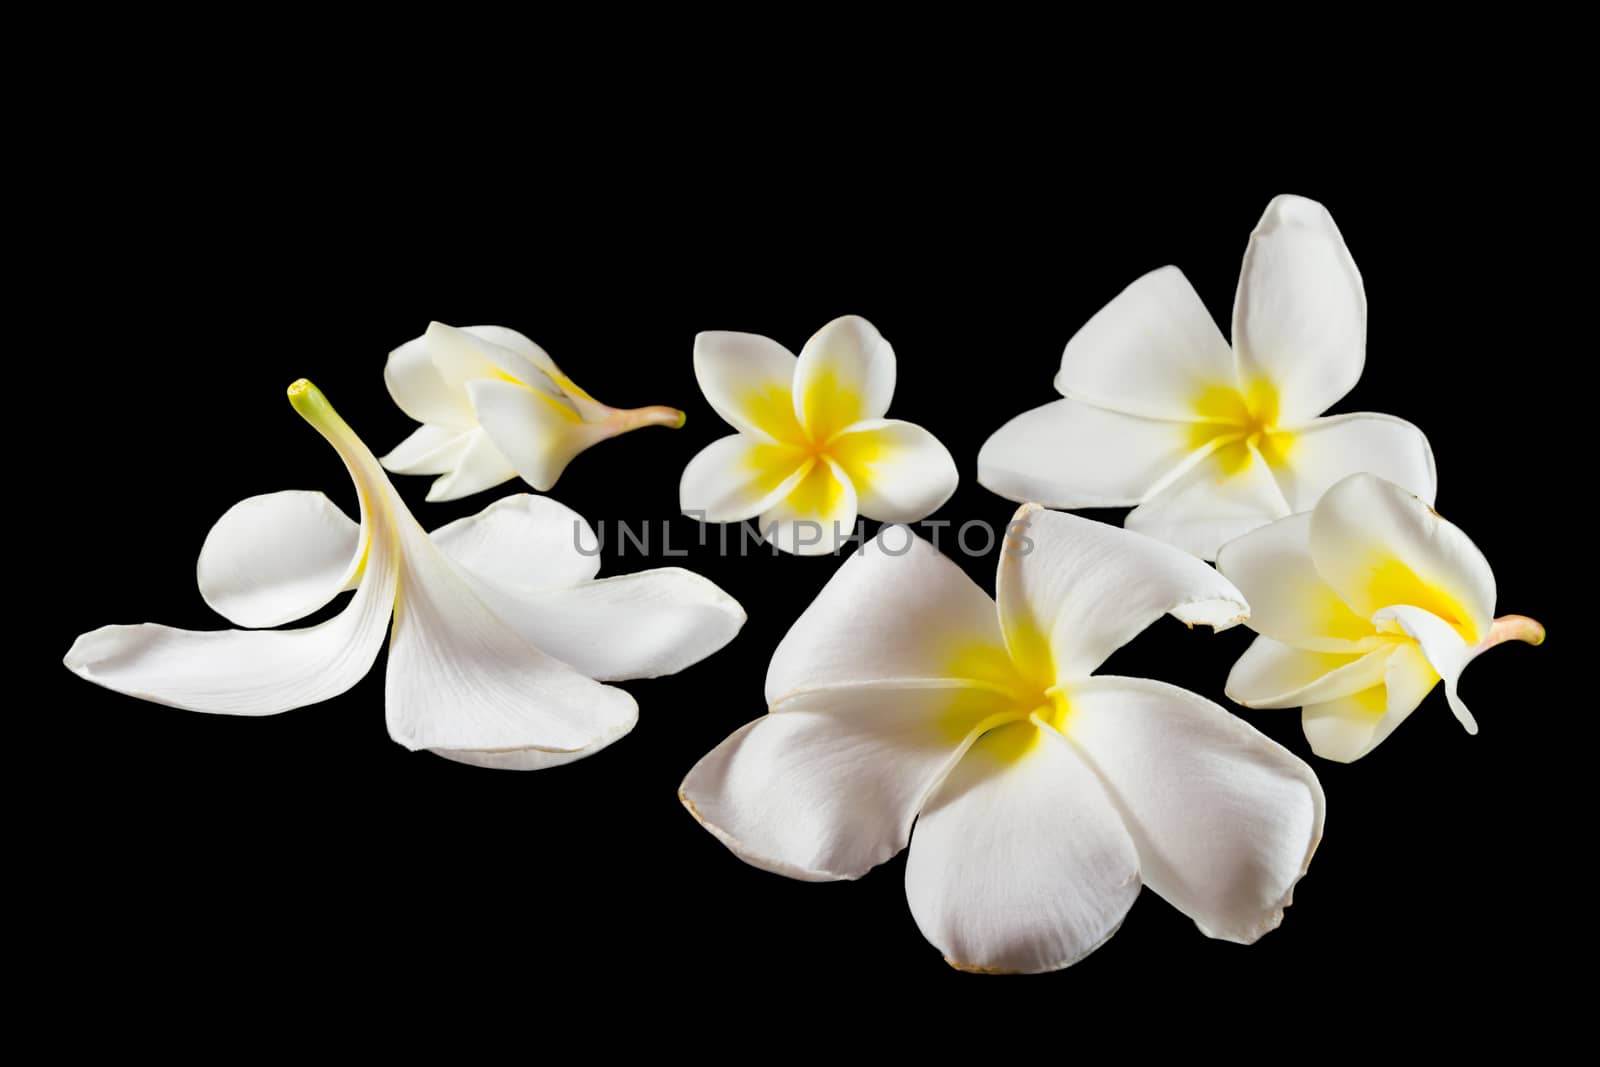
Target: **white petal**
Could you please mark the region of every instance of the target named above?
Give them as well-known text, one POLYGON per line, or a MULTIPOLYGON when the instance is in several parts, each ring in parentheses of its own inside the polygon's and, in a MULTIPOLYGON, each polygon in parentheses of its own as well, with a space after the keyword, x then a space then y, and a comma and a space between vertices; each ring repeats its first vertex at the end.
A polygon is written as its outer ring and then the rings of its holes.
POLYGON ((1251 236, 1242 267, 1233 313, 1233 339, 1243 380, 1265 380, 1277 388, 1281 421, 1291 425, 1318 415, 1347 393, 1360 378, 1364 362, 1367 310, 1361 277, 1330 214, 1321 204, 1298 196, 1278 196, 1272 200, 1251 236))
POLYGON ((284 631, 188 631, 152 624, 104 627, 78 637, 64 659, 67 667, 81 677, 111 689, 165 705, 199 711, 244 715, 266 715, 323 701, 346 691, 368 672, 382 644, 394 603, 399 565, 394 518, 388 505, 391 489, 375 458, 309 383, 296 383, 289 393, 294 405, 342 456, 364 506, 362 536, 368 545, 362 579, 352 599, 336 617, 309 628, 284 631))
POLYGON ((747 618, 739 604, 709 580, 681 568, 661 568, 536 592, 525 591, 498 581, 473 580, 472 585, 481 600, 531 644, 589 677, 604 681, 657 677, 677 672, 709 656, 732 640, 747 618))
POLYGON ((567 405, 544 392, 501 380, 488 379, 468 381, 466 388, 479 422, 498 450, 525 481, 542 492, 551 488, 574 456, 610 434, 604 425, 586 423, 567 405))
POLYGON ((1003 759, 1008 732, 1035 729, 1023 722, 985 734, 945 780, 918 817, 906 868, 907 899, 919 928, 953 966, 971 971, 1036 973, 1070 966, 1100 946, 1117 930, 1140 890, 1140 867, 1134 845, 1095 776, 1062 740, 1051 733, 1023 758, 1003 759))
POLYGON ((854 424, 828 441, 829 453, 847 474, 856 493, 861 514, 886 522, 915 522, 937 510, 951 497, 960 478, 953 458, 943 444, 923 427, 899 420, 875 419, 854 424))
POLYGON ((995 701, 993 692, 943 688, 902 689, 890 686, 846 685, 791 696, 767 715, 743 726, 694 766, 680 788, 680 798, 699 821, 742 859, 763 869, 809 881, 853 879, 899 852, 905 845, 920 806, 965 749, 963 727, 944 729, 940 722, 965 701, 995 701))
POLYGON ((469 430, 477 423, 464 389, 459 383, 451 385, 440 375, 431 358, 428 335, 424 335, 399 346, 390 353, 384 371, 385 384, 396 404, 409 416, 419 422, 457 431, 469 430))
MULTIPOLYGON (((482 325, 463 327, 463 331, 504 350, 510 351, 551 378, 565 377, 558 366, 543 348, 518 331, 501 326, 482 325)), ((536 385, 538 376, 529 375, 534 381, 524 380, 525 384, 536 385)))
POLYGON ((1394 645, 1390 641, 1366 653, 1319 652, 1292 647, 1265 636, 1258 636, 1232 668, 1225 687, 1226 695, 1239 704, 1255 708, 1299 707, 1347 696, 1382 682, 1394 645))
POLYGON ((211 608, 241 627, 272 627, 302 618, 331 601, 338 593, 354 586, 362 565, 360 528, 320 492, 285 491, 248 498, 229 509, 211 529, 201 550, 196 573, 201 594, 211 608))
POLYGON ((698 453, 685 468, 680 483, 680 506, 684 512, 708 522, 736 522, 756 516, 788 495, 810 470, 808 453, 800 447, 772 442, 764 437, 734 434, 713 442, 698 453))
POLYGON ((1111 410, 1158 419, 1196 420, 1196 402, 1210 388, 1238 386, 1233 353, 1190 283, 1178 268, 1169 266, 1150 272, 1132 283, 1084 325, 1067 343, 1054 386, 1065 396, 1111 410))
POLYGON ((1352 762, 1371 751, 1411 714, 1440 678, 1414 643, 1396 644, 1387 662, 1384 683, 1345 697, 1306 706, 1302 713, 1303 731, 1314 753, 1323 758, 1344 763, 1352 762))
POLYGON ((978 481, 1008 499, 1059 508, 1135 506, 1203 456, 1192 445, 1193 424, 1127 415, 1064 398, 1020 414, 994 433, 984 444, 978 456, 978 481))
POLYGON ((1397 484, 1431 503, 1436 491, 1435 465, 1430 445, 1422 432, 1409 422, 1383 414, 1355 413, 1315 420, 1293 431, 1285 462, 1274 472, 1292 511, 1309 512, 1328 488, 1346 476, 1361 472, 1370 472, 1397 484))
POLYGON ((1125 526, 1208 560, 1213 559, 1223 544, 1289 513, 1289 508, 1266 462, 1254 448, 1233 443, 1212 452, 1171 483, 1163 487, 1126 517, 1125 526))
POLYGON ((1325 652, 1358 652, 1376 647, 1379 641, 1371 618, 1356 614, 1323 579, 1312 561, 1310 547, 1311 514, 1303 513, 1278 520, 1224 544, 1217 554, 1217 569, 1233 583, 1247 599, 1251 609, 1250 628, 1283 643, 1310 650, 1325 652))
POLYGON ((554 751, 532 748, 493 751, 458 749, 433 749, 434 753, 451 761, 488 769, 522 771, 541 770, 574 762, 594 754, 627 734, 632 726, 631 721, 588 745, 569 751, 554 751))
POLYGON ((797 443, 805 439, 794 414, 793 391, 796 357, 777 342, 759 335, 724 331, 709 331, 696 335, 694 350, 695 375, 702 392, 717 414, 737 430, 777 441, 797 443))
POLYGON ((517 476, 516 470, 500 452, 484 430, 477 428, 467 434, 468 439, 454 468, 434 481, 425 495, 428 502, 443 502, 465 497, 500 484, 517 476))
POLYGON ((1468 537, 1413 494, 1376 476, 1363 474, 1345 479, 1326 492, 1313 513, 1309 537, 1311 553, 1318 572, 1356 612, 1370 617, 1380 609, 1396 604, 1422 608, 1452 624, 1470 645, 1484 639, 1492 624, 1496 592, 1494 576, 1485 558, 1468 537))
POLYGON ((417 429, 381 459, 382 465, 391 472, 406 474, 443 474, 453 469, 460 461, 474 435, 473 431, 460 431, 425 424, 417 429))
POLYGON ((1450 623, 1426 610, 1408 605, 1396 605, 1380 610, 1375 617, 1375 621, 1394 620, 1417 643, 1432 669, 1443 679, 1449 707, 1470 735, 1479 731, 1474 718, 1458 694, 1457 687, 1461 672, 1474 656, 1474 650, 1450 623))
POLYGON ((600 545, 594 530, 577 512, 549 498, 516 493, 496 501, 475 515, 457 520, 431 532, 433 543, 452 561, 486 583, 517 591, 534 591, 569 587, 593 580, 600 567, 600 545))
POLYGON ((1278 926, 1296 883, 1306 871, 1323 830, 1324 796, 1315 775, 1303 761, 1220 707, 1186 690, 1151 680, 1102 676, 1074 685, 1068 692, 1064 733, 1097 771, 1137 845, 1144 882, 1191 918, 1209 936, 1246 944, 1278 926))
POLYGON ((1198 560, 1148 538, 1087 519, 1026 505, 1013 520, 1007 548, 1001 553, 997 583, 1001 623, 1012 658, 1042 686, 1086 676, 1116 650, 1167 612, 1189 625, 1203 624, 1219 629, 1233 625, 1249 614, 1245 599, 1224 577, 1198 560))
MULTIPOLYGON (((443 381, 453 390, 459 391, 472 382, 486 379, 502 381, 508 376, 515 382, 549 396, 557 404, 572 410, 570 403, 540 367, 517 351, 493 342, 475 330, 466 330, 433 321, 425 335, 430 358, 443 381)), ((545 362, 554 367, 545 356, 545 362)))
POLYGON ((832 460, 815 463, 784 497, 763 511, 759 518, 759 527, 769 541, 783 551, 800 555, 826 555, 841 549, 854 531, 858 514, 856 493, 849 479, 832 460))
POLYGON ((825 684, 964 678, 1003 684, 1014 678, 1001 636, 993 600, 952 561, 904 527, 890 528, 850 555, 784 637, 773 654, 764 689, 769 705, 792 693, 825 684))
POLYGON ((386 717, 392 739, 410 749, 506 751, 522 748, 571 753, 626 734, 636 720, 637 708, 631 695, 588 678, 529 644, 496 615, 473 592, 468 583, 407 514, 399 515, 399 541, 402 561, 401 592, 396 608, 386 682, 386 717))
POLYGON ((814 440, 823 441, 856 422, 883 417, 893 396, 896 374, 895 351, 872 324, 859 316, 849 315, 834 319, 816 332, 802 349, 795 369, 793 399, 795 416, 814 440))

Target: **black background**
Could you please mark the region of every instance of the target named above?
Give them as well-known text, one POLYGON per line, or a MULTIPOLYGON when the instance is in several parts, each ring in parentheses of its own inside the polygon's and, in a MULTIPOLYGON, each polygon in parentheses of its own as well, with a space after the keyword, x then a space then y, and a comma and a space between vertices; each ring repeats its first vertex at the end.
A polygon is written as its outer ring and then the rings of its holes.
MULTIPOLYGON (((391 1018, 445 1029, 557 1024, 559 1004, 690 1005, 710 1020, 741 1013, 880 1013, 882 991, 916 997, 921 1010, 1098 1012, 1137 1003, 1214 1002, 1241 1016, 1273 1008, 1338 1027, 1416 995, 1472 998, 1523 980, 1531 951, 1559 940, 1553 885, 1566 875, 1541 775, 1554 720, 1591 713, 1566 703, 1550 679, 1569 630, 1558 555, 1542 528, 1573 472, 1544 438, 1553 385, 1543 360, 1574 342, 1527 326, 1549 299, 1529 251, 1528 192, 1455 167, 1239 166, 1236 154, 1100 174, 988 142, 900 158, 871 130, 760 153, 722 140, 663 155, 660 139, 545 158, 534 130, 517 131, 522 155, 424 130, 403 148, 368 146, 354 111, 343 133, 202 138, 113 122, 98 130, 97 165, 61 175, 74 209, 51 220, 61 237, 36 268, 53 297, 45 339, 72 432, 51 436, 46 553, 55 560, 38 630, 46 679, 29 714, 47 739, 12 756, 38 772, 24 820, 39 850, 26 878, 44 903, 52 965, 133 993, 154 964, 225 1001, 265 989, 311 1004, 381 989, 391 1018), (1003 524, 1015 507, 975 483, 977 448, 1007 418, 1047 400, 1063 344, 1085 320, 1141 272, 1177 263, 1226 329, 1244 241, 1270 196, 1283 191, 1319 198, 1332 210, 1364 275, 1370 308, 1367 370, 1336 410, 1391 412, 1423 427, 1439 461, 1438 510, 1467 530, 1496 568, 1502 612, 1530 613, 1551 628, 1547 647, 1505 646, 1473 664, 1461 688, 1483 731, 1465 735, 1437 691, 1376 753, 1348 768, 1309 757, 1295 710, 1241 714, 1314 764, 1329 797, 1326 836, 1281 928, 1250 948, 1210 940, 1148 891, 1109 944, 1064 973, 999 980, 952 972, 918 933, 903 898, 903 856, 854 883, 804 885, 746 866, 693 822, 674 792, 694 760, 763 709, 762 682, 772 648, 838 565, 832 558, 716 558, 687 518, 671 519, 686 561, 604 553, 603 575, 674 562, 704 573, 743 603, 751 619, 730 647, 675 677, 624 684, 642 706, 637 729, 603 753, 563 768, 523 774, 474 769, 393 745, 383 728, 383 664, 338 700, 258 720, 175 711, 95 688, 54 665, 77 633, 114 621, 217 627, 194 587, 194 557, 211 522, 243 496, 286 488, 319 489, 354 508, 340 460, 288 407, 284 387, 307 375, 380 454, 413 428, 382 387, 384 355, 430 321, 507 324, 535 338, 583 386, 611 405, 670 404, 689 413, 683 430, 645 429, 579 455, 550 494, 597 523, 677 517, 679 473, 698 449, 727 432, 693 381, 691 339, 703 328, 763 332, 795 350, 832 316, 869 317, 897 349, 900 375, 890 414, 927 426, 957 457, 961 488, 933 518, 1003 524), (526 1020, 487 1007, 522 1001, 526 1020)), ((1103 669, 1172 681, 1214 699, 1249 633, 1210 635, 1162 619, 1103 669)), ((422 502, 429 478, 394 479, 425 527, 472 514, 520 482, 446 505, 422 502)), ((994 557, 959 562, 992 592, 994 557)))

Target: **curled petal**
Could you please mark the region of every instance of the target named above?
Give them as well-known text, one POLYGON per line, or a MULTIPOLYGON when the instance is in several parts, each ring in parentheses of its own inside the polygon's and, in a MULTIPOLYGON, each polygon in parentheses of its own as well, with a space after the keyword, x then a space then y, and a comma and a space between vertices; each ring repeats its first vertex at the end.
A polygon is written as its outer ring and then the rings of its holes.
POLYGON ((1462 671, 1475 655, 1475 649, 1462 639, 1457 629, 1448 622, 1426 610, 1408 605, 1396 605, 1380 610, 1375 616, 1375 621, 1393 620, 1415 641, 1432 668, 1443 679, 1448 702, 1454 714, 1469 734, 1477 734, 1478 728, 1475 720, 1457 693, 1457 684, 1462 671))
POLYGON ((1196 402, 1208 389, 1238 385, 1233 353, 1190 283, 1178 268, 1169 266, 1150 272, 1132 283, 1084 325, 1067 343, 1054 385, 1064 396, 1107 409, 1155 419, 1197 420, 1196 402))
POLYGON ((1239 589, 1251 606, 1250 628, 1277 641, 1303 649, 1331 653, 1352 653, 1376 648, 1379 641, 1370 618, 1356 613, 1344 602, 1316 569, 1310 550, 1311 514, 1303 513, 1278 520, 1224 544, 1217 554, 1217 569, 1239 589))
POLYGON ((199 588, 208 605, 235 624, 246 628, 273 627, 305 617, 357 582, 362 566, 361 528, 320 492, 285 491, 248 498, 229 509, 211 529, 201 550, 197 570, 199 588))
POLYGON ((1251 236, 1241 271, 1233 312, 1233 340, 1243 381, 1266 380, 1277 389, 1282 421, 1292 424, 1320 415, 1358 382, 1364 364, 1367 310, 1362 279, 1329 212, 1320 203, 1296 196, 1275 196, 1251 236))
POLYGON ((1220 630, 1244 620, 1249 610, 1243 596, 1223 576, 1194 558, 1146 537, 1083 518, 1024 505, 1012 522, 1013 537, 1001 555, 997 582, 1000 619, 1012 659, 1039 684, 1047 685, 1087 676, 1112 653, 1167 612, 1189 625, 1204 624, 1220 630), (1032 542, 1024 551, 1023 536, 1032 542))
POLYGON ((1342 480, 1325 494, 1312 514, 1308 543, 1318 573, 1356 613, 1369 617, 1391 605, 1411 605, 1447 621, 1467 644, 1475 644, 1486 636, 1492 626, 1496 591, 1493 573, 1481 552, 1458 527, 1442 519, 1429 505, 1404 489, 1371 474, 1358 474, 1342 480))
POLYGON ((1099 775, 1135 842, 1145 883, 1195 921, 1207 936, 1248 944, 1276 927, 1322 835, 1325 797, 1315 775, 1303 761, 1217 705, 1183 689, 1152 680, 1100 676, 1072 686, 1068 692, 1064 733, 1099 775))
POLYGON ((1286 645, 1266 636, 1258 636, 1230 671, 1225 691, 1229 698, 1242 705, 1255 708, 1299 707, 1347 696, 1382 682, 1394 644, 1387 642, 1369 652, 1339 653, 1312 651, 1286 645))
POLYGON ((425 424, 417 429, 380 460, 384 468, 394 473, 411 474, 443 474, 452 470, 461 460, 473 437, 474 431, 460 431, 425 424))
POLYGON ((517 471, 500 451, 481 426, 467 432, 466 441, 453 468, 431 483, 425 499, 430 502, 440 502, 458 499, 498 485, 517 476, 517 471))
POLYGON ((419 422, 458 432, 472 429, 477 423, 461 383, 448 383, 435 366, 431 355, 428 335, 409 341, 393 350, 387 361, 384 374, 386 386, 395 402, 407 415, 419 422))
POLYGON ((1068 967, 1099 947, 1117 930, 1140 890, 1140 865, 1135 846, 1095 775, 1069 746, 1052 733, 1020 758, 1013 753, 1013 732, 1034 730, 1032 724, 1020 723, 989 732, 977 741, 929 800, 917 821, 906 866, 906 891, 912 914, 925 937, 958 969, 992 973, 1035 973, 1068 967))
POLYGON ((794 373, 793 412, 812 440, 822 442, 856 422, 883 417, 893 396, 896 374, 895 351, 870 322, 858 316, 846 315, 824 325, 807 341, 798 358, 794 373))
POLYGON ((468 382, 466 388, 483 430, 519 476, 542 492, 551 488, 576 454, 610 435, 603 424, 586 423, 570 406, 542 391, 495 379, 479 379, 468 382))
POLYGON ((1389 655, 1382 684, 1339 698, 1305 706, 1302 712, 1302 728, 1313 752, 1323 758, 1342 763, 1352 762, 1370 752, 1412 713, 1439 680, 1439 676, 1416 645, 1408 642, 1397 644, 1389 655))
POLYGON ((1032 501, 1053 508, 1136 506, 1204 456, 1191 446, 1191 423, 1122 414, 1073 399, 1061 399, 1019 415, 995 432, 984 444, 978 456, 978 482, 1002 496, 1020 502, 1032 501))
POLYGON ((899 420, 875 419, 854 424, 831 439, 828 449, 855 488, 861 514, 887 522, 914 522, 937 510, 952 496, 960 477, 950 452, 931 433, 919 426, 899 420))

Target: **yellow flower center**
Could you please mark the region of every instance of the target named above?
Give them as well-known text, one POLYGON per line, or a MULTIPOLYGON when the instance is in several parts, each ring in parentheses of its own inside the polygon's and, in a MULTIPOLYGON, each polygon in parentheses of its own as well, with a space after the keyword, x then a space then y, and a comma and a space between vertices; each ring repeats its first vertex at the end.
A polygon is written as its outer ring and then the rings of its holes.
POLYGON ((976 734, 971 751, 1007 764, 1018 761, 1046 741, 1041 725, 1064 733, 1069 715, 1067 694, 1062 687, 1026 676, 1005 648, 976 642, 957 647, 949 658, 946 675, 975 683, 973 687, 952 690, 950 701, 938 724, 945 740, 956 744, 976 734))
POLYGON ((1226 475, 1234 475, 1247 470, 1258 453, 1270 466, 1282 465, 1294 441, 1292 433, 1278 428, 1279 402, 1276 390, 1266 381, 1256 381, 1244 389, 1224 385, 1212 386, 1203 390, 1194 402, 1194 410, 1200 421, 1191 424, 1189 446, 1196 449, 1215 443, 1214 456, 1226 475))

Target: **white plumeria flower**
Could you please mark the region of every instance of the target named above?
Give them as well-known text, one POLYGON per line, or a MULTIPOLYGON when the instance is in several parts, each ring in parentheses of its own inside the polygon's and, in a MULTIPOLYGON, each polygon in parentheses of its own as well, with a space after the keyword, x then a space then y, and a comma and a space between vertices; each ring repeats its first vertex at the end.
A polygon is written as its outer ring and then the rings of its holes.
POLYGON ((709 403, 738 433, 715 441, 692 459, 681 479, 680 500, 683 511, 708 522, 738 522, 758 516, 760 528, 779 549, 804 556, 832 553, 853 531, 859 515, 888 522, 913 522, 932 513, 952 495, 959 479, 955 464, 947 449, 929 432, 909 422, 884 418, 894 392, 896 364, 893 348, 868 320, 845 315, 817 330, 797 357, 775 341, 756 334, 708 331, 695 337, 695 375, 709 403))
POLYGON ((565 376, 543 349, 520 333, 500 326, 475 326, 458 329, 434 321, 424 334, 390 353, 384 377, 392 398, 406 414, 424 424, 381 460, 385 469, 400 474, 439 474, 426 495, 429 501, 451 501, 519 477, 539 491, 550 490, 573 457, 597 442, 643 426, 682 427, 685 415, 675 408, 656 406, 621 411, 601 404, 565 376))
POLYGON ((1432 501, 1435 490, 1435 464, 1427 440, 1414 425, 1388 415, 1359 413, 1317 418, 1356 384, 1364 366, 1367 310, 1361 277, 1331 216, 1322 205, 1294 195, 1274 198, 1250 238, 1234 302, 1231 348, 1182 272, 1170 265, 1143 276, 1102 309, 1068 342, 1054 385, 1065 398, 1024 413, 992 435, 979 454, 979 482, 1003 496, 1063 508, 1136 506, 1124 524, 1210 560, 1224 542, 1275 519, 1311 508, 1330 485, 1353 472, 1375 472, 1432 501))
POLYGON ((1108 656, 1167 611, 1190 625, 1231 626, 1249 610, 1238 591, 1208 565, 1141 535, 1030 505, 1019 511, 998 567, 997 605, 949 559, 903 528, 906 552, 894 533, 875 539, 845 563, 779 645, 765 681, 769 713, 739 729, 692 768, 679 793, 693 815, 741 858, 758 867, 804 880, 854 879, 910 845, 905 884, 911 909, 923 934, 959 969, 988 972, 1039 972, 1070 966, 1111 937, 1144 883, 1192 918, 1208 936, 1249 943, 1277 925, 1321 835, 1323 793, 1309 766, 1214 703, 1160 681, 1091 674, 1108 656))
POLYGON ((1459 674, 1474 657, 1508 639, 1542 643, 1544 627, 1525 616, 1494 617, 1497 584, 1487 561, 1468 537, 1413 494, 1374 475, 1351 475, 1328 491, 1313 511, 1284 518, 1222 547, 1217 567, 1245 593, 1254 609, 1248 625, 1260 634, 1230 672, 1225 691, 1236 703, 1255 708, 1303 707, 1302 726, 1315 754, 1348 763, 1370 752, 1410 715, 1442 676, 1448 704, 1469 734, 1478 732, 1475 721, 1456 691, 1459 674))
POLYGON ((337 450, 357 485, 361 519, 358 526, 321 493, 290 491, 251 497, 230 509, 209 532, 197 565, 201 594, 214 609, 241 627, 269 627, 302 618, 351 588, 352 599, 332 619, 303 629, 187 631, 154 624, 104 627, 78 637, 64 660, 68 668, 91 682, 150 701, 195 711, 263 716, 316 703, 345 692, 369 671, 393 622, 384 694, 389 735, 400 744, 480 766, 535 770, 592 754, 632 730, 638 709, 630 694, 599 681, 653 677, 678 671, 726 645, 746 619, 739 605, 711 582, 674 567, 596 580, 598 541, 576 513, 545 498, 516 494, 427 535, 414 519, 370 452, 314 386, 302 379, 288 390, 292 404, 337 450))

